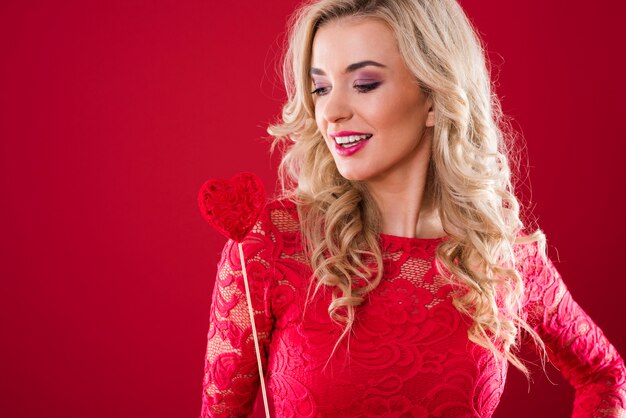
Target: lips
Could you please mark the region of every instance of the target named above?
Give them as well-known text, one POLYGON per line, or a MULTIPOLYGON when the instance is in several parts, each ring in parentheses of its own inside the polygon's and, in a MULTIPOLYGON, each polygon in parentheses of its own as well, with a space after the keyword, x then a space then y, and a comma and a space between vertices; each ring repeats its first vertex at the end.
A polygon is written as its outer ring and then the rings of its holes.
POLYGON ((349 144, 345 146, 340 144, 335 139, 335 151, 337 155, 344 157, 348 157, 355 154, 362 149, 369 143, 369 139, 362 139, 349 144))
POLYGON ((335 132, 332 132, 328 135, 334 139, 337 137, 351 136, 366 135, 370 135, 372 134, 366 132, 346 131, 339 131, 335 132))
POLYGON ((372 138, 372 134, 352 131, 338 131, 340 132, 331 133, 330 136, 334 139, 336 144, 344 148, 348 148, 354 146, 358 142, 372 138))
POLYGON ((366 134, 364 135, 339 136, 335 138, 335 142, 340 145, 344 147, 348 147, 353 145, 358 142, 363 140, 367 140, 373 136, 370 134, 366 134))
POLYGON ((335 150, 338 156, 347 157, 353 155, 363 148, 369 141, 373 134, 365 132, 347 131, 330 132, 328 136, 332 137, 335 143, 335 150))

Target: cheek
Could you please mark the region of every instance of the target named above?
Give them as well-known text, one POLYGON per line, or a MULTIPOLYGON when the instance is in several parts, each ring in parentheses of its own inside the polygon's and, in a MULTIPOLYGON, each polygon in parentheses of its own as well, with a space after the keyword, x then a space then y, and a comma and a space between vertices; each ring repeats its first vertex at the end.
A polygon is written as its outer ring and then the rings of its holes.
POLYGON ((371 126, 377 131, 386 131, 393 130, 402 119, 404 119, 407 112, 405 100, 397 100, 401 95, 396 89, 387 91, 383 94, 367 97, 364 96, 356 106, 361 117, 371 126))
POLYGON ((386 127, 393 132, 393 138, 403 141, 409 140, 411 142, 421 137, 425 126, 425 121, 418 106, 415 102, 399 104, 395 106, 388 108, 384 115, 379 115, 385 118, 384 122, 386 127))
POLYGON ((329 147, 332 145, 327 137, 327 126, 323 118, 317 115, 321 114, 320 113, 318 108, 314 109, 316 110, 315 120, 317 128, 320 133, 321 134, 325 144, 329 147))
POLYGON ((322 113, 322 110, 319 106, 314 108, 315 114, 315 116, 314 116, 317 127, 320 132, 324 133, 326 129, 323 118, 321 117, 322 113))
POLYGON ((418 90, 414 90, 413 86, 395 85, 374 100, 363 103, 363 112, 367 114, 369 119, 381 127, 391 129, 403 127, 405 128, 410 125, 420 124, 421 109, 425 106, 425 101, 418 90))
POLYGON ((317 113, 316 113, 315 117, 315 121, 318 128, 318 131, 319 129, 321 133, 322 132, 324 128, 323 125, 323 120, 319 117, 317 113))

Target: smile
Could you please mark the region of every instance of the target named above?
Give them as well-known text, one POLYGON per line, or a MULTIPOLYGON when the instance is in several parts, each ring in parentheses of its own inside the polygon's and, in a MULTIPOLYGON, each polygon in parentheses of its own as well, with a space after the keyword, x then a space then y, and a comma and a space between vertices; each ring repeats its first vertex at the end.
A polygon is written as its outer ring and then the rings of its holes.
POLYGON ((340 145, 345 148, 348 148, 356 145, 356 143, 362 140, 371 138, 373 136, 370 134, 364 134, 362 135, 337 136, 333 139, 335 139, 336 143, 340 145))

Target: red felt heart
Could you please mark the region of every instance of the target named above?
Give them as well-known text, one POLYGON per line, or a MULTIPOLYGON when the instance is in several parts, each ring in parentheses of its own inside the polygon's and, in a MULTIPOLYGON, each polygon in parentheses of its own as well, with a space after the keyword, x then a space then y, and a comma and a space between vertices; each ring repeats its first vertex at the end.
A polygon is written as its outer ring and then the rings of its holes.
POLYGON ((257 221, 266 203, 265 189, 261 180, 258 176, 252 173, 238 173, 230 179, 208 179, 199 190, 198 201, 201 212, 207 221, 216 229, 227 237, 240 243, 257 221))

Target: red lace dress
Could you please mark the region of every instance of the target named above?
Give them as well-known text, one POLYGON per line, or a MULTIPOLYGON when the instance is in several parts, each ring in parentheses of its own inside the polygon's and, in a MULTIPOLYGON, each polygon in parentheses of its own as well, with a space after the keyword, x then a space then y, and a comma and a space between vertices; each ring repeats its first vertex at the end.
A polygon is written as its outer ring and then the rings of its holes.
MULTIPOLYGON (((303 256, 295 205, 287 201, 275 201, 268 205, 243 245, 260 343, 272 417, 489 417, 494 413, 504 387, 508 364, 496 360, 487 350, 467 340, 469 321, 452 306, 450 294, 452 289, 438 273, 434 264, 435 248, 442 239, 421 239, 380 234, 385 267, 383 281, 357 309, 357 320, 349 340, 344 339, 332 358, 328 360, 342 329, 330 320, 327 309, 332 294, 320 291, 303 313, 311 268, 303 256)), ((527 288, 526 312, 530 323, 546 342, 551 359, 576 389, 574 416, 616 416, 625 413, 626 400, 624 363, 602 332, 573 300, 552 264, 541 261, 534 243, 517 247, 527 288)), ((225 245, 219 265, 211 309, 206 357, 201 417, 245 416, 251 413, 260 384, 237 244, 230 239, 225 245)))

